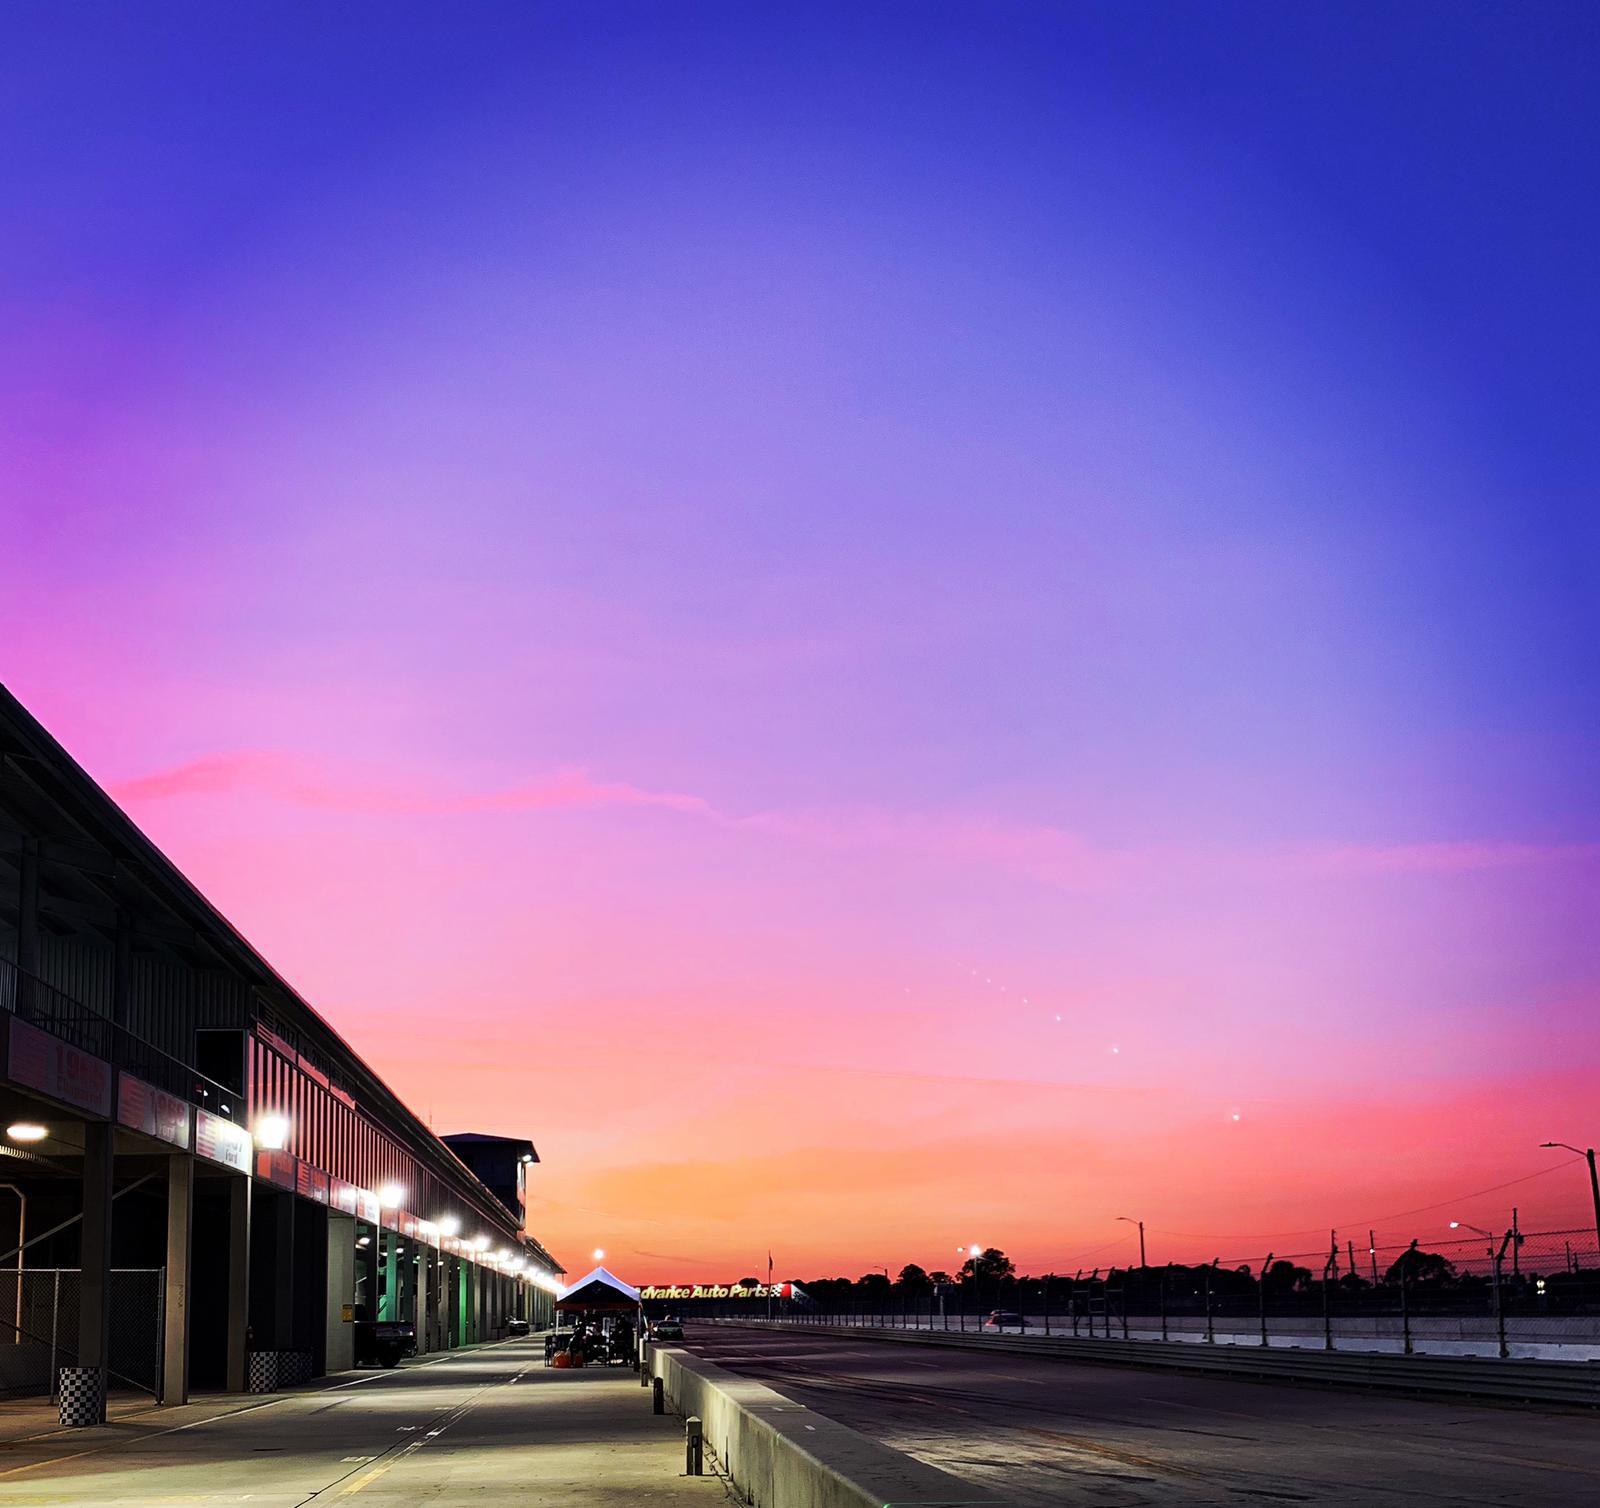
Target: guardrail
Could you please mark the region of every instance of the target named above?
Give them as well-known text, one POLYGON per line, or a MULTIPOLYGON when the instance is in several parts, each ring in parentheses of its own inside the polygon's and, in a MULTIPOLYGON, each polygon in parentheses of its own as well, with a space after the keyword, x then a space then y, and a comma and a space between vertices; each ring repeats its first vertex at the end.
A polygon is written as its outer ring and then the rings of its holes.
POLYGON ((965 1508, 1000 1508, 999 1502, 960 1480, 810 1410, 769 1387, 677 1349, 651 1345, 649 1359, 651 1379, 660 1381, 674 1412, 700 1422, 699 1441, 712 1451, 730 1480, 748 1502, 768 1508, 884 1508, 888 1505, 961 1505, 965 1508))
POLYGON ((1588 1408, 1600 1407, 1600 1364, 1468 1357, 1408 1356, 1244 1346, 1203 1347, 1180 1342, 1089 1340, 807 1324, 801 1328, 779 1321, 724 1319, 705 1322, 743 1328, 787 1330, 904 1344, 1026 1355, 1047 1359, 1201 1372, 1255 1380, 1294 1381, 1440 1396, 1448 1395, 1588 1408))

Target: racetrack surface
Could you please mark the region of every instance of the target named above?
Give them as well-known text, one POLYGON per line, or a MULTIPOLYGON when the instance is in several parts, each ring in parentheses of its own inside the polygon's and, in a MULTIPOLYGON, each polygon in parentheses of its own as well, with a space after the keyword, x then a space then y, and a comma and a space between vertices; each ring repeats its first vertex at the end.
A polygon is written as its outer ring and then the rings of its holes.
POLYGON ((767 1383, 801 1404, 978 1485, 1011 1504, 1132 1508, 1136 1505, 1356 1504, 1378 1508, 1442 1508, 1446 1505, 1573 1508, 1600 1506, 1600 1420, 1591 1414, 1476 1405, 1097 1365, 765 1330, 689 1325, 687 1349, 767 1383))

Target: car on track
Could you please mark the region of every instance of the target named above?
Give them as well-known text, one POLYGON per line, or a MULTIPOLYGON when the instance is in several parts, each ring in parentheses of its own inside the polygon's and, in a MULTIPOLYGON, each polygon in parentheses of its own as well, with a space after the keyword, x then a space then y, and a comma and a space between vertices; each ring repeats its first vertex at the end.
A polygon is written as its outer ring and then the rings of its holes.
POLYGON ((513 1317, 507 1321, 507 1335, 513 1337, 526 1337, 530 1332, 530 1325, 527 1319, 519 1317, 513 1317))
POLYGON ((683 1340, 684 1334, 681 1322, 675 1319, 669 1318, 656 1322, 651 1328, 651 1338, 658 1341, 665 1340, 683 1340))
POLYGON ((1009 1328, 1020 1330, 1025 1329, 1029 1323, 1025 1316, 1017 1312, 1012 1311, 994 1310, 983 1321, 983 1327, 1002 1331, 1009 1328))

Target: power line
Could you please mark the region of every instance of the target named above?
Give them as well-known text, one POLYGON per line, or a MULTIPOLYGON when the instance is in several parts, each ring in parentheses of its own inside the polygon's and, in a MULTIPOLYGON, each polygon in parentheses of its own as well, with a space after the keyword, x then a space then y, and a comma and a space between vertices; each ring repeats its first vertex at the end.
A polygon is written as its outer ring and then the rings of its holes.
MULTIPOLYGON (((1385 1222, 1445 1208, 1538 1179, 1585 1160, 1580 1157, 1565 1160, 1548 1168, 1474 1192, 1456 1195, 1433 1204, 1375 1217, 1333 1221, 1331 1225, 1340 1228, 1375 1227, 1385 1222)), ((1218 1235, 1149 1228, 1154 1233, 1204 1241, 1233 1240, 1241 1241, 1274 1239, 1317 1234, 1331 1227, 1324 1226, 1266 1233, 1218 1235)))

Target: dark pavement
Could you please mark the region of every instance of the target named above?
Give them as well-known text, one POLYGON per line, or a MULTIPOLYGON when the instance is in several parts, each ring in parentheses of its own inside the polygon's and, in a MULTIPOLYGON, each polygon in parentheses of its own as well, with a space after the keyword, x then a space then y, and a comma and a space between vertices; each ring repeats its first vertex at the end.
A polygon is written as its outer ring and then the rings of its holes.
POLYGON ((1376 1505, 1381 1508, 1505 1505, 1509 1508, 1600 1508, 1600 1417, 1412 1399, 1329 1389, 1287 1386, 887 1343, 700 1325, 688 1328, 687 1349, 768 1383, 798 1402, 967 1480, 1016 1505, 1216 1505, 1291 1503, 1376 1505))

